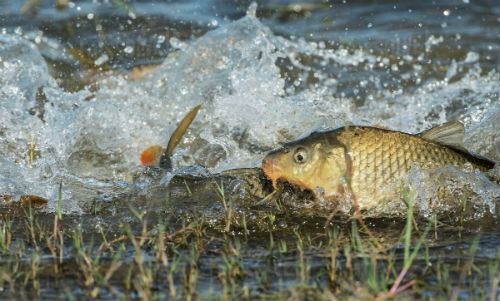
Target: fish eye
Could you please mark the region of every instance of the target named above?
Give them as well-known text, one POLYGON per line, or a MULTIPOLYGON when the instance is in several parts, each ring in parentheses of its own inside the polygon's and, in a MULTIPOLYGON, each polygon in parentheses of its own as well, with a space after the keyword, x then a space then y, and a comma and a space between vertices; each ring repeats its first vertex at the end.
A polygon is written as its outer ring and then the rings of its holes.
POLYGON ((293 156, 296 163, 302 164, 306 162, 307 162, 307 152, 304 148, 300 147, 296 149, 294 154, 293 156))

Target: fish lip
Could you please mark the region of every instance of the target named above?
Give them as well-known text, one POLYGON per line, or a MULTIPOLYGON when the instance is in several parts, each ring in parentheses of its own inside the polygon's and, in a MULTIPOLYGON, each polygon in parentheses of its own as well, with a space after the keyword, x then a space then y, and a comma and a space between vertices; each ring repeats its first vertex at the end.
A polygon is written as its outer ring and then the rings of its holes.
POLYGON ((275 158, 271 158, 268 154, 264 159, 262 163, 262 169, 267 178, 271 180, 273 186, 276 190, 276 184, 277 180, 281 177, 281 173, 282 171, 280 167, 275 158))

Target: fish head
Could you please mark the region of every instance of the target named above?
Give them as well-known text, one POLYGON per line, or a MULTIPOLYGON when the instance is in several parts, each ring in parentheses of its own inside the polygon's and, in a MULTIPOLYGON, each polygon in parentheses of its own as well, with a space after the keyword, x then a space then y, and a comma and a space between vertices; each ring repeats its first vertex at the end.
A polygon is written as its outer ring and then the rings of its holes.
POLYGON ((343 132, 336 130, 324 132, 316 132, 305 138, 287 143, 281 147, 270 152, 264 159, 262 164, 262 168, 267 178, 272 180, 275 190, 277 180, 280 179, 299 186, 303 190, 307 189, 311 191, 318 197, 323 197, 335 199, 338 195, 343 193, 343 179, 347 170, 347 162, 345 157, 346 149, 344 142, 339 134, 343 132))
POLYGON ((281 179, 299 186, 303 189, 315 190, 314 181, 316 176, 324 161, 324 144, 316 139, 304 139, 287 143, 281 147, 270 152, 264 159, 262 164, 262 168, 267 178, 272 180, 274 188, 276 188, 276 180, 281 179))

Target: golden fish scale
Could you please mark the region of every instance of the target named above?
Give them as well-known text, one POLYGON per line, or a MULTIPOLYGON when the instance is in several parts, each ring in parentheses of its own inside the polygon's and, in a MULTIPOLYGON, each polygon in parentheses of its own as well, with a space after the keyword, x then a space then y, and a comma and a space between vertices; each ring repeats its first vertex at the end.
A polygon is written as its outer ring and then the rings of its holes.
POLYGON ((377 188, 385 186, 392 183, 406 174, 411 167, 415 165, 421 168, 438 168, 451 165, 462 165, 468 161, 458 153, 444 146, 425 140, 420 137, 398 132, 393 132, 370 128, 361 128, 350 131, 350 136, 352 167, 352 185, 354 193, 360 193, 363 189, 367 193, 376 193, 377 188))

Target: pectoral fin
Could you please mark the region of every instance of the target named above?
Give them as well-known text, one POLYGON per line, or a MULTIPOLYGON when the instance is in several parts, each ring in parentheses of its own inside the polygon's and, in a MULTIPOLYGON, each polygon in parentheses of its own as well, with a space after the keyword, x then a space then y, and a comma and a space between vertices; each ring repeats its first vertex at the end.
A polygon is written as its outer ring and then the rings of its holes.
POLYGON ((189 112, 182 120, 177 128, 172 135, 170 139, 166 148, 157 145, 150 147, 143 152, 141 156, 141 161, 144 166, 157 166, 164 169, 170 170, 172 167, 171 157, 173 154, 175 148, 178 144, 189 126, 197 114, 201 106, 202 105, 198 105, 189 112))
POLYGON ((150 147, 144 151, 141 155, 141 161, 142 165, 147 166, 158 166, 160 157, 165 150, 164 148, 158 145, 156 145, 150 147))
POLYGON ((182 137, 193 120, 197 114, 201 106, 202 105, 199 105, 194 108, 188 113, 186 115, 180 123, 179 125, 172 135, 168 143, 168 145, 166 149, 166 153, 170 156, 173 154, 174 149, 180 141, 182 137))
POLYGON ((202 105, 198 105, 189 112, 182 120, 177 128, 172 135, 164 152, 161 156, 159 162, 159 168, 170 169, 172 168, 171 157, 175 148, 178 144, 189 126, 193 120, 196 116, 201 106, 202 105))

